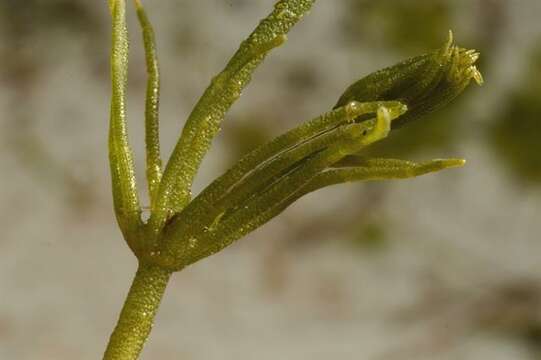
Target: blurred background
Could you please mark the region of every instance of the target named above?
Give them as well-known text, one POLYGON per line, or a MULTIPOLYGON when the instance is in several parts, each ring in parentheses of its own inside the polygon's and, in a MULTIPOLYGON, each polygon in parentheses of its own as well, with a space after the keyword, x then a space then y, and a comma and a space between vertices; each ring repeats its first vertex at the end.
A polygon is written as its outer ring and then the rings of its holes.
MULTIPOLYGON (((226 250, 173 276, 142 359, 368 359, 372 360, 443 359, 541 360, 541 89, 541 3, 537 0, 322 0, 292 32, 286 45, 272 53, 230 113, 195 184, 197 192, 249 149, 330 108, 348 85, 372 71, 441 46, 452 28, 460 45, 482 51, 480 66, 487 82, 483 88, 473 86, 448 108, 401 129, 370 150, 370 154, 418 160, 442 157, 465 157, 468 166, 407 181, 350 184, 326 189, 304 198, 267 225, 226 250)), ((0 5, 0 244, 0 359, 100 359, 137 264, 121 237, 113 216, 107 158, 110 25, 106 3, 82 0, 1 0, 0 5)), ((155 24, 162 67, 162 138, 165 155, 173 148, 184 121, 203 90, 261 18, 271 10, 274 0, 146 1, 147 9, 155 24)), ((130 133, 139 171, 140 189, 144 189, 143 107, 146 79, 140 34, 133 11, 129 14, 132 43, 129 94, 130 133)))

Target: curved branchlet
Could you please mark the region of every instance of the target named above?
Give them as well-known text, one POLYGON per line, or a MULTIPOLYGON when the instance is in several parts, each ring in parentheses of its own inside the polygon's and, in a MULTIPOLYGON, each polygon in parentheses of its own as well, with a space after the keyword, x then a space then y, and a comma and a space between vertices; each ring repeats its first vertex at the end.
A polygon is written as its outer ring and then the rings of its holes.
POLYGON ((257 219, 257 226, 261 226, 285 210, 286 208, 305 195, 328 186, 350 182, 405 179, 421 176, 426 174, 457 167, 461 167, 465 164, 465 160, 461 159, 437 159, 419 163, 404 160, 390 159, 366 159, 355 155, 345 157, 339 162, 333 165, 333 168, 324 171, 315 176, 304 186, 296 191, 293 195, 269 209, 257 219))
MULTIPOLYGON (((234 241, 256 228, 260 222, 259 218, 265 214, 267 209, 275 207, 300 189, 319 173, 348 155, 355 153, 374 142, 386 137, 390 129, 392 116, 397 117, 403 112, 399 109, 390 110, 382 107, 378 109, 376 119, 350 124, 340 128, 341 135, 337 137, 323 149, 316 147, 299 162, 286 170, 279 176, 275 175, 272 182, 266 184, 264 188, 251 189, 249 196, 244 196, 244 202, 236 203, 231 212, 226 218, 220 218, 212 226, 201 229, 190 229, 193 232, 179 233, 189 229, 178 227, 168 227, 164 236, 162 251, 164 258, 170 261, 169 266, 179 269, 204 257, 211 255, 229 245, 234 241), (184 236, 186 241, 178 241, 179 236, 184 236)), ((300 160, 292 157, 292 160, 300 160)))
POLYGON ((299 197, 324 187, 342 183, 365 181, 404 179, 416 177, 450 168, 460 167, 465 164, 465 159, 436 159, 419 163, 404 160, 392 159, 368 159, 358 156, 352 156, 344 158, 341 162, 335 164, 332 168, 317 175, 297 194, 299 197))
POLYGON ((421 117, 446 105, 458 96, 473 80, 481 86, 483 79, 475 64, 479 57, 478 51, 461 48, 454 44, 452 32, 449 32, 449 39, 443 47, 430 53, 409 59, 371 74, 359 80, 347 88, 338 101, 336 107, 342 106, 351 101, 356 101, 360 102, 393 100, 402 102, 408 106, 409 111, 392 124, 394 128, 421 117))
POLYGON ((245 40, 221 73, 215 77, 200 99, 189 117, 178 142, 165 169, 155 208, 150 220, 150 226, 156 233, 160 230, 171 213, 175 213, 182 209, 190 200, 192 183, 200 164, 220 126, 225 114, 231 106, 240 96, 241 92, 248 83, 255 68, 260 64, 271 49, 283 43, 289 30, 295 25, 312 6, 315 0, 281 0, 276 4, 273 12, 259 24, 253 33, 245 40))
POLYGON ((162 175, 162 163, 160 153, 159 126, 159 109, 160 87, 160 76, 154 31, 152 25, 140 0, 134 0, 136 7, 138 18, 142 31, 145 53, 148 78, 147 83, 145 111, 145 131, 146 153, 146 171, 151 208, 153 210, 162 175))
POLYGON ((120 227, 128 243, 133 250, 136 245, 134 241, 141 224, 141 209, 139 203, 135 177, 135 171, 132 152, 128 141, 126 111, 126 95, 128 60, 128 38, 126 20, 126 0, 114 0, 112 4, 112 30, 113 34, 111 62, 112 92, 109 139, 109 156, 111 171, 114 203, 116 216, 120 227))

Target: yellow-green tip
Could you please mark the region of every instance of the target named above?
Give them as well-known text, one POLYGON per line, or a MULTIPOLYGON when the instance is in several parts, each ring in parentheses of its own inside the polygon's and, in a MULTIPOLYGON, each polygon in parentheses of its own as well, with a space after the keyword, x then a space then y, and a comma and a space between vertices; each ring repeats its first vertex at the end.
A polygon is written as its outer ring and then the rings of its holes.
POLYGON ((440 163, 442 169, 445 168, 453 168, 462 167, 466 164, 466 160, 464 159, 437 159, 433 161, 440 163))
POLYGON ((468 82, 473 79, 478 85, 482 85, 484 82, 483 76, 475 65, 480 56, 479 52, 473 49, 467 49, 459 47, 454 43, 454 36, 452 30, 449 30, 448 41, 442 52, 442 60, 449 64, 448 67, 447 77, 449 81, 457 83, 464 81, 468 82))

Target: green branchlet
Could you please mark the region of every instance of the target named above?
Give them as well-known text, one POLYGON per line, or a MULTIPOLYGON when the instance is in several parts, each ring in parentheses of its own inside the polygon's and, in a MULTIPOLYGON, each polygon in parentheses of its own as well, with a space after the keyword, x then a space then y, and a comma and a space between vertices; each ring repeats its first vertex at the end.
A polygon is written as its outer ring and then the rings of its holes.
POLYGON ((345 182, 409 178, 465 164, 461 159, 434 160, 421 163, 392 159, 370 159, 358 154, 365 148, 386 137, 392 129, 447 104, 464 90, 472 80, 482 83, 481 75, 475 66, 479 53, 457 47, 451 39, 440 49, 371 74, 350 86, 340 98, 334 109, 291 130, 245 155, 229 170, 213 182, 196 197, 191 199, 192 182, 227 112, 250 80, 253 72, 271 50, 284 42, 289 31, 311 8, 315 0, 279 0, 272 12, 241 45, 223 71, 215 76, 188 118, 178 142, 162 173, 159 137, 159 101, 160 77, 153 29, 140 0, 134 0, 144 40, 148 78, 145 117, 147 163, 146 170, 150 207, 150 219, 143 223, 136 185, 132 153, 128 143, 126 113, 126 92, 128 57, 128 37, 126 23, 126 0, 108 0, 113 21, 113 39, 111 60, 112 92, 109 149, 115 210, 119 225, 128 244, 139 260, 140 267, 105 355, 105 359, 136 359, 151 328, 153 318, 170 274, 217 252, 270 220, 303 195, 324 187, 345 182), (161 278, 157 289, 147 283, 161 278))
POLYGON ((142 29, 143 40, 145 49, 148 78, 145 109, 145 124, 146 160, 146 172, 148 183, 148 190, 151 209, 155 206, 156 199, 162 175, 162 163, 160 153, 159 126, 159 108, 160 86, 160 75, 154 31, 140 0, 135 0, 138 18, 142 29))
POLYGON ((113 22, 112 28, 113 36, 111 60, 112 90, 111 111, 109 137, 109 156, 112 180, 114 206, 118 223, 130 248, 138 254, 138 242, 142 227, 141 212, 135 177, 135 172, 132 152, 128 140, 126 112, 126 94, 128 62, 128 36, 126 22, 126 1, 114 1, 111 6, 113 22))

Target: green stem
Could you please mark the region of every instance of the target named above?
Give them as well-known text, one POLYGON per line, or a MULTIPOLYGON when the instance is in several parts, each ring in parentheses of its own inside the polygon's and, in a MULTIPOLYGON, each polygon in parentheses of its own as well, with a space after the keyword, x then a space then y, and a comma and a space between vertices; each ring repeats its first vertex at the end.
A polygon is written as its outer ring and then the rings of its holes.
POLYGON ((121 312, 116 327, 111 336, 103 358, 105 360, 133 360, 137 359, 152 328, 154 318, 161 301, 169 279, 171 275, 170 271, 157 266, 139 263, 140 264, 121 312))

